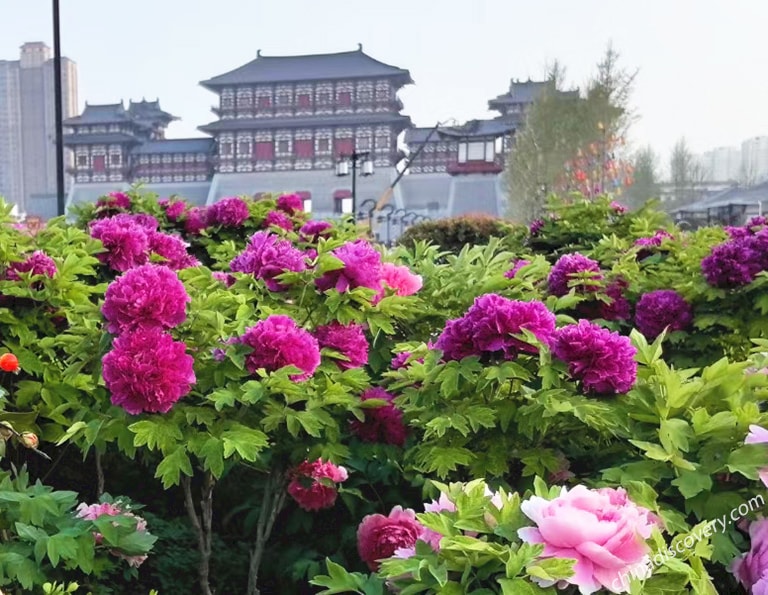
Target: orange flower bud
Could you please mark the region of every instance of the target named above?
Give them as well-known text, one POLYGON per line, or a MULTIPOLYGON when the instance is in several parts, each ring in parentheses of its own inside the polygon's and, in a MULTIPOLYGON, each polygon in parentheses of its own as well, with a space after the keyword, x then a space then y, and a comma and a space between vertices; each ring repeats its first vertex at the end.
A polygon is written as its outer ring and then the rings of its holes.
POLYGON ((19 365, 18 358, 14 354, 10 353, 4 353, 0 358, 0 369, 7 372, 15 372, 19 370, 19 365))
POLYGON ((36 449, 39 444, 39 440, 36 434, 29 432, 22 432, 19 437, 19 442, 27 448, 32 449, 36 449))

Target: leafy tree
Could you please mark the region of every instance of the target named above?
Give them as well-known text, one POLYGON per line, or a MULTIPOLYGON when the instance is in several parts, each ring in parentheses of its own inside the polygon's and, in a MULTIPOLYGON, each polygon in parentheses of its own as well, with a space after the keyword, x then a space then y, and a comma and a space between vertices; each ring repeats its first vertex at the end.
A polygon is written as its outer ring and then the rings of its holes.
POLYGON ((615 177, 614 172, 625 169, 616 154, 623 142, 622 138, 632 121, 632 114, 629 105, 635 74, 620 67, 618 53, 609 45, 602 60, 598 63, 596 73, 588 83, 583 94, 577 90, 565 91, 563 84, 565 70, 557 61, 550 69, 547 88, 528 111, 524 128, 517 134, 515 144, 508 161, 506 178, 512 213, 515 218, 530 221, 539 215, 549 192, 557 190, 562 191, 583 190, 582 183, 590 181, 590 193, 601 194, 615 177))
POLYGON ((701 195, 701 184, 706 180, 706 172, 691 151, 684 136, 674 145, 670 158, 670 180, 672 187, 672 206, 684 205, 694 201, 701 195))
POLYGON ((640 206, 649 199, 659 197, 661 189, 660 184, 660 179, 658 167, 658 156, 650 146, 646 146, 639 150, 632 158, 633 174, 634 182, 625 192, 627 206, 635 208, 640 206))

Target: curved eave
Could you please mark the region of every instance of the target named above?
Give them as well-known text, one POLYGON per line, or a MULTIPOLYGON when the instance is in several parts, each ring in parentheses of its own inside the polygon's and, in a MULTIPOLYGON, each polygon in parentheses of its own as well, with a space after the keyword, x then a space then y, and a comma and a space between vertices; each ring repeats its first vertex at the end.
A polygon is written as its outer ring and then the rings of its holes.
POLYGON ((332 77, 317 78, 274 80, 270 81, 262 80, 255 81, 251 80, 223 81, 219 80, 230 73, 221 76, 199 82, 199 85, 214 93, 218 93, 224 88, 230 87, 280 84, 297 83, 319 83, 333 81, 342 81, 364 79, 397 79, 397 89, 407 85, 415 84, 408 70, 402 70, 399 72, 382 75, 352 75, 332 77))

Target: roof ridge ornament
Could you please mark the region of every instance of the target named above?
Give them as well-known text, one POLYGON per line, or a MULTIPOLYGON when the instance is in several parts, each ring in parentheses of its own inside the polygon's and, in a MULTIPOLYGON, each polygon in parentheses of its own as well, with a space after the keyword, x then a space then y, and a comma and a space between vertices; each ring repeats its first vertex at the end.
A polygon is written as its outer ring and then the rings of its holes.
POLYGON ((358 51, 362 52, 363 50, 363 44, 359 42, 358 43, 358 51))
POLYGON ((262 50, 260 49, 258 49, 257 52, 257 58, 261 58, 262 56, 262 52, 261 54, 262 50))

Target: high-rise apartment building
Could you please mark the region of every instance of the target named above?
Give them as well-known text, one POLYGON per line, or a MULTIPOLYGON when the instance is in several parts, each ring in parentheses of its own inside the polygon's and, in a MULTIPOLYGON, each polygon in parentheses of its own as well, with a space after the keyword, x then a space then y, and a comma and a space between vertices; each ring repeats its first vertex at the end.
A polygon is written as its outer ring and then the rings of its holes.
POLYGON ((749 184, 759 183, 768 180, 768 136, 757 136, 744 141, 741 148, 743 161, 742 166, 744 181, 749 184))
MULTIPOLYGON (((54 63, 50 48, 41 42, 32 42, 22 45, 19 59, 11 61, 0 60, 0 194, 8 201, 18 205, 19 211, 37 215, 54 216, 56 187, 54 63)), ((70 117, 78 112, 76 63, 63 57, 61 61, 62 85, 62 105, 64 117, 70 117)), ((65 161, 71 164, 71 155, 65 155, 65 161)))

